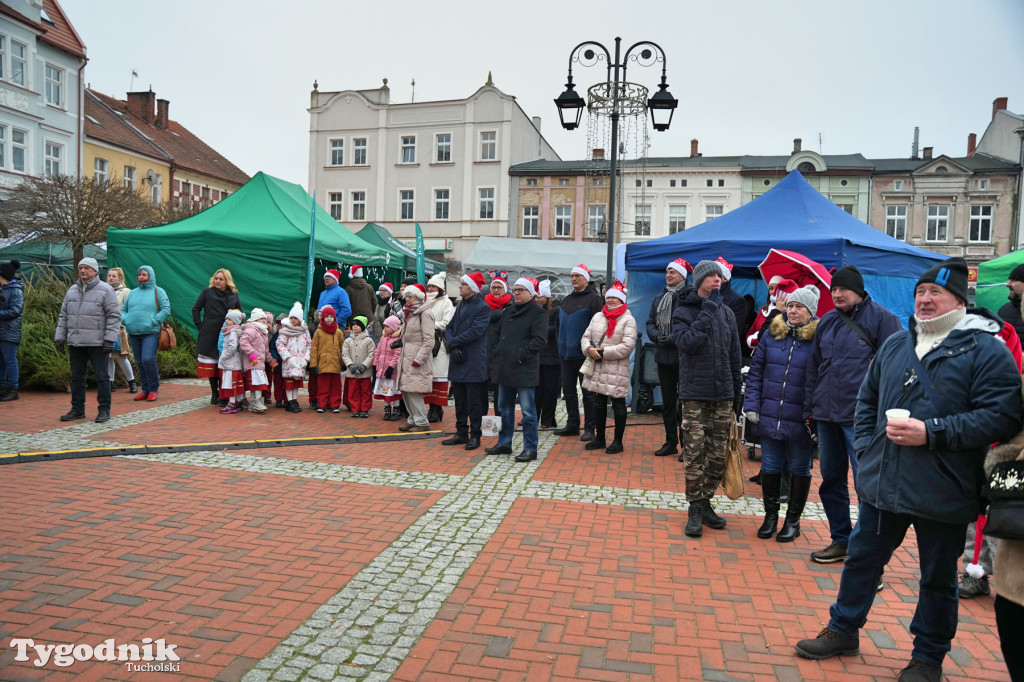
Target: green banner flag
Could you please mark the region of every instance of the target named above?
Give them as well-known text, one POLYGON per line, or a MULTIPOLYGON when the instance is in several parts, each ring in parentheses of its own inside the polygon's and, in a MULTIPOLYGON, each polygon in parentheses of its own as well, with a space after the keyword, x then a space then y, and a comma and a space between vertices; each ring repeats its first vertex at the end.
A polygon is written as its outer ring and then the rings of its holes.
POLYGON ((416 223, 416 275, 418 283, 426 284, 425 275, 425 249, 422 231, 420 225, 416 223))

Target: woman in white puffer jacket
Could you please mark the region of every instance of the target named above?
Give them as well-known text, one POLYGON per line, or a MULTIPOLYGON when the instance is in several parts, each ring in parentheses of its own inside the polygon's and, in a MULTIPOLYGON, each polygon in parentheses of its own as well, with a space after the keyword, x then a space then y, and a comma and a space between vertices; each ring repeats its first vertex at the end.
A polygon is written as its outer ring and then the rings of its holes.
POLYGON ((581 340, 581 347, 589 362, 585 362, 584 367, 592 363, 593 371, 583 377, 583 388, 598 394, 596 402, 596 437, 584 447, 588 450, 604 449, 610 454, 623 452, 622 438, 624 433, 626 418, 625 399, 628 395, 630 382, 629 359, 637 340, 637 324, 626 304, 626 289, 617 279, 607 293, 602 311, 594 315, 581 340), (611 443, 606 443, 607 397, 611 398, 615 426, 614 437, 611 443))

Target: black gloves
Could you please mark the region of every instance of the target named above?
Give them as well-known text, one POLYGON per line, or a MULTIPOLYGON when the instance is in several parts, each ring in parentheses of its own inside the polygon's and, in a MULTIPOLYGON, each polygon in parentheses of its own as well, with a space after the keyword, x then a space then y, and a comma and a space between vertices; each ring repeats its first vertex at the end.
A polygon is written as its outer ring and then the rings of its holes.
POLYGON ((663 334, 658 337, 656 344, 657 346, 663 348, 670 348, 674 347, 673 339, 667 335, 663 334))
POLYGON ((395 368, 389 366, 386 370, 384 374, 384 378, 386 379, 390 379, 393 377, 394 371, 395 368))
POLYGON ((450 357, 454 363, 461 363, 464 359, 464 351, 460 348, 453 348, 450 352, 450 357))
POLYGON ((109 341, 105 340, 102 345, 102 350, 104 354, 109 354, 113 351, 114 345, 113 341, 109 341))
POLYGON ((737 419, 740 417, 743 411, 742 409, 743 405, 743 398, 739 398, 734 400, 732 405, 733 411, 737 419))
POLYGON ((65 353, 66 345, 65 341, 61 340, 55 340, 55 346, 58 352, 62 354, 65 353))
POLYGON ((722 295, 720 289, 712 289, 709 294, 707 300, 717 305, 721 304, 722 300, 722 295))
POLYGON ((397 349, 402 348, 403 344, 403 342, 401 338, 399 338, 399 339, 391 343, 390 346, 393 349, 397 349))

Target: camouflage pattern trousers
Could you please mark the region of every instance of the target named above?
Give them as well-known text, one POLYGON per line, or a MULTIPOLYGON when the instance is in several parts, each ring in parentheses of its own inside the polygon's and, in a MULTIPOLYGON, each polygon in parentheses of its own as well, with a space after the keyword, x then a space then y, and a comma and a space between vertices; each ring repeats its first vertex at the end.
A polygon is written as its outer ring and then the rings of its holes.
POLYGON ((686 493, 687 501, 691 503, 712 498, 724 476, 730 426, 733 418, 732 401, 707 401, 685 400, 681 402, 680 442, 685 465, 686 493))

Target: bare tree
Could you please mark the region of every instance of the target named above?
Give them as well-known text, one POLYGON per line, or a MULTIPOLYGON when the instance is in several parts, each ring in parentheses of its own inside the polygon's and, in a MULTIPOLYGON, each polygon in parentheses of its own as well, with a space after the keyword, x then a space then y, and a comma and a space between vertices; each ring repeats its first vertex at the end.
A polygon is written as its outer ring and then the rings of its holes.
POLYGON ((48 241, 69 243, 73 250, 73 262, 77 263, 82 258, 85 245, 105 241, 107 227, 136 228, 156 223, 156 212, 145 195, 139 190, 127 186, 116 176, 106 180, 59 175, 27 179, 10 192, 9 200, 0 207, 0 223, 11 236, 38 236, 48 241))
POLYGON ((182 220, 197 214, 210 206, 209 202, 192 201, 184 197, 175 202, 168 201, 161 204, 157 210, 156 219, 157 224, 166 224, 182 220))

